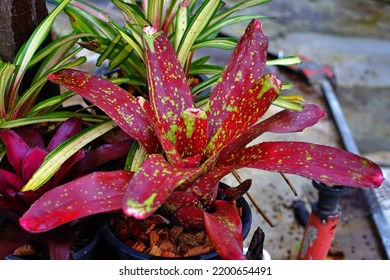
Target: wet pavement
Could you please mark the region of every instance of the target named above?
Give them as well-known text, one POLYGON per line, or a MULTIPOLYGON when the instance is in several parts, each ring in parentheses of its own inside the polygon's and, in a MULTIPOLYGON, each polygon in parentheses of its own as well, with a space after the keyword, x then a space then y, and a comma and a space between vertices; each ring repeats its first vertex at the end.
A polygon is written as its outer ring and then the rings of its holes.
MULTIPOLYGON (((360 152, 381 165, 387 173, 390 166, 390 109, 390 79, 388 74, 390 62, 390 4, 377 0, 331 0, 327 1, 311 0, 274 0, 251 10, 245 12, 251 14, 259 13, 271 17, 263 20, 263 29, 270 39, 270 51, 276 54, 304 56, 317 63, 330 65, 336 74, 336 93, 360 152)), ((253 231, 258 225, 266 232, 265 247, 270 253, 273 259, 294 259, 303 233, 303 227, 295 217, 291 206, 296 199, 302 200, 308 210, 317 197, 317 193, 309 180, 293 175, 288 177, 298 192, 298 196, 294 196, 280 175, 257 170, 243 169, 238 171, 242 179, 253 178, 253 184, 250 193, 272 221, 274 228, 269 225, 252 204, 253 216, 253 231)), ((332 251, 338 251, 345 259, 384 259, 385 257, 370 217, 373 210, 366 203, 360 192, 353 192, 342 200, 342 217, 332 244, 332 251)), ((326 102, 318 88, 306 84, 300 79, 286 74, 274 68, 284 80, 291 80, 296 86, 295 91, 302 94, 308 102, 314 102, 326 110, 326 117, 317 125, 301 133, 279 138, 285 140, 301 140, 341 147, 342 144, 326 102)), ((225 52, 211 53, 213 50, 205 50, 215 57, 215 62, 223 65, 230 53, 225 52)), ((224 31, 238 37, 242 34, 246 24, 239 24, 224 31)), ((93 0, 110 14, 118 15, 110 2, 93 0)), ((229 175, 223 180, 232 185, 236 184, 236 179, 229 175)), ((390 194, 385 192, 383 200, 390 200, 390 194)), ((239 1, 226 0, 227 6, 239 1)), ((267 137, 257 140, 262 141, 272 139, 267 137)))

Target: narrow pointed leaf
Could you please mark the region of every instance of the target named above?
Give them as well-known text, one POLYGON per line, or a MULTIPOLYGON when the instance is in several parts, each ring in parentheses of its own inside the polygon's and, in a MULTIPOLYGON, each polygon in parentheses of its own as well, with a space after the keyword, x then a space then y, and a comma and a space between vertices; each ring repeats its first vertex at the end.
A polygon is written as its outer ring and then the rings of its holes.
POLYGON ((114 171, 110 172, 98 172, 90 174, 53 189, 47 192, 31 206, 29 210, 24 214, 20 220, 20 224, 25 230, 35 233, 48 231, 58 226, 89 215, 117 210, 121 209, 123 194, 128 182, 132 178, 133 173, 126 171, 114 171))
POLYGON ((136 98, 126 91, 109 81, 87 73, 75 70, 62 70, 48 76, 48 79, 62 85, 84 97, 104 111, 114 122, 132 137, 140 142, 149 153, 153 153, 161 151, 157 139, 143 111, 140 107, 136 98))
POLYGON ((223 190, 223 192, 226 197, 225 201, 232 201, 236 200, 241 197, 250 189, 252 182, 252 180, 251 179, 247 179, 235 187, 230 187, 226 189, 223 190))
POLYGON ((340 185, 354 187, 379 187, 384 178, 381 169, 373 162, 365 158, 337 148, 316 144, 301 142, 264 142, 259 144, 243 149, 237 151, 229 156, 223 161, 219 163, 219 166, 224 168, 229 166, 233 168, 239 168, 243 167, 256 168, 276 172, 295 174, 328 184, 333 185, 340 185))
POLYGON ((9 162, 14 168, 17 175, 21 178, 23 170, 22 166, 23 164, 23 160, 26 154, 29 149, 29 147, 21 137, 17 133, 12 130, 2 129, 0 132, 0 137, 6 147, 7 153, 7 157, 9 162))
MULTIPOLYGON (((281 90, 281 82, 272 74, 267 74, 261 78, 246 92, 236 101, 234 105, 228 106, 227 111, 231 111, 225 119, 207 146, 206 155, 208 157, 213 154, 220 151, 224 147, 239 136, 248 129, 262 117, 272 103, 277 97, 281 90)), ((211 110, 211 115, 218 115, 213 113, 213 107, 211 110)))
POLYGON ((227 28, 231 25, 246 21, 249 22, 254 19, 260 19, 267 18, 267 17, 263 15, 256 14, 254 15, 243 15, 228 17, 224 19, 219 21, 215 21, 213 20, 211 24, 208 27, 199 37, 199 39, 203 40, 214 35, 214 34, 218 34, 222 30, 227 30, 227 28))
POLYGON ((0 63, 0 117, 3 118, 6 116, 8 107, 7 108, 7 104, 9 97, 7 94, 8 92, 8 88, 10 85, 11 79, 16 67, 15 65, 7 62, 3 62, 5 63, 0 63))
POLYGON ((265 120, 254 125, 245 131, 240 137, 236 139, 223 149, 220 154, 220 160, 237 150, 244 148, 248 144, 266 132, 279 133, 286 133, 299 132, 316 124, 324 115, 324 111, 316 105, 312 104, 306 104, 303 109, 303 111, 296 111, 284 110, 277 113, 265 120))
POLYGON ((199 172, 199 168, 181 168, 170 165, 165 160, 161 154, 153 154, 147 159, 136 173, 130 182, 123 198, 123 210, 126 215, 134 217, 138 219, 142 219, 146 218, 155 212, 167 199, 175 189, 189 178, 196 176, 199 172))
POLYGON ((188 58, 190 52, 194 43, 203 30, 207 27, 210 21, 220 6, 222 1, 218 0, 206 0, 202 4, 197 10, 195 14, 192 18, 187 28, 185 33, 182 37, 178 50, 178 58, 182 66, 184 66, 188 58))
POLYGON ((205 227, 209 238, 212 243, 215 250, 222 259, 230 259, 234 260, 245 259, 243 255, 242 225, 241 220, 236 208, 227 201, 219 200, 214 203, 214 208, 212 213, 204 212, 205 227))
POLYGON ((271 0, 244 0, 246 1, 242 1, 231 7, 224 10, 216 15, 213 19, 212 23, 214 24, 221 21, 222 20, 229 17, 229 15, 230 15, 236 12, 256 6, 269 2, 271 0))
POLYGON ((56 17, 59 15, 64 8, 72 0, 64 0, 40 23, 28 40, 18 52, 16 57, 13 63, 18 66, 17 71, 15 74, 12 85, 9 97, 9 107, 12 108, 17 101, 18 97, 17 91, 18 93, 20 82, 24 75, 30 60, 41 44, 45 39, 49 33, 56 17))
POLYGON ((181 113, 185 110, 194 107, 193 98, 181 65, 177 59, 176 54, 170 42, 166 36, 161 30, 151 27, 147 27, 143 29, 143 39, 146 55, 145 59, 148 79, 150 100, 152 108, 156 115, 158 120, 162 127, 162 131, 174 142, 174 133, 177 128, 177 123, 181 117, 181 113))
POLYGON ((214 88, 210 97, 209 131, 209 135, 214 135, 220 126, 230 113, 229 109, 235 105, 236 101, 241 99, 243 93, 246 93, 258 80, 263 74, 268 48, 268 38, 262 31, 262 26, 259 20, 253 20, 248 26, 244 34, 241 38, 221 75, 221 80, 214 88))

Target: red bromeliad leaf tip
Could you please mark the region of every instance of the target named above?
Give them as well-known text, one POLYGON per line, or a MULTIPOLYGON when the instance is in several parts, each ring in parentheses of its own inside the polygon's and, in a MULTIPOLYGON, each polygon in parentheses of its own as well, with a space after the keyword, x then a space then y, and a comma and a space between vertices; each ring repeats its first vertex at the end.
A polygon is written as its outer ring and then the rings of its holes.
POLYGON ((219 256, 220 256, 224 259, 232 259, 234 260, 245 259, 243 254, 242 223, 236 208, 233 205, 226 201, 221 200, 217 200, 214 204, 213 212, 211 213, 204 212, 205 226, 208 236, 219 256))
POLYGON ((134 174, 128 171, 120 170, 122 171, 100 172, 92 173, 48 191, 38 200, 29 209, 19 220, 20 225, 26 230, 30 232, 36 233, 48 231, 63 224, 89 215, 117 210, 121 209, 121 204, 124 192, 128 182, 134 174))

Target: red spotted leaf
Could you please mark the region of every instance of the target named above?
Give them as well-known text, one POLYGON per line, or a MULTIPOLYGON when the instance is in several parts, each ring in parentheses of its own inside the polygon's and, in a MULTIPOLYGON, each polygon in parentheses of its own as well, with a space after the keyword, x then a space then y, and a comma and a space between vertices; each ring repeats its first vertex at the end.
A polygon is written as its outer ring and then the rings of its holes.
POLYGON ((305 104, 302 111, 291 111, 286 109, 275 114, 265 120, 254 125, 242 133, 241 136, 236 139, 227 146, 221 151, 219 160, 232 153, 236 150, 241 149, 264 133, 266 132, 279 133, 286 133, 299 132, 316 124, 324 116, 324 112, 317 105, 311 104, 305 104))
POLYGON ((191 193, 194 195, 206 206, 212 205, 216 199, 218 192, 218 188, 220 180, 225 176, 237 168, 230 166, 226 167, 213 169, 208 172, 199 178, 188 187, 186 191, 191 193))
POLYGON ((245 259, 243 254, 242 223, 236 208, 229 202, 221 200, 215 201, 213 211, 210 213, 204 212, 205 227, 209 238, 212 243, 215 250, 222 259, 232 259, 234 260, 245 259))
POLYGON ((127 188, 123 199, 123 210, 126 215, 131 216, 138 219, 142 219, 146 218, 155 212, 167 199, 176 188, 185 181, 197 176, 200 172, 200 168, 186 168, 176 167, 166 162, 163 156, 159 154, 153 154, 148 157, 134 175, 127 188))
POLYGON ((188 206, 181 208, 177 211, 174 214, 172 218, 173 223, 177 224, 187 229, 199 229, 204 228, 204 210, 196 206, 188 206))
POLYGON ((164 132, 156 116, 153 112, 151 105, 148 101, 143 98, 139 98, 139 102, 141 107, 144 111, 160 142, 166 155, 168 162, 174 165, 179 166, 184 166, 183 160, 173 143, 169 138, 168 133, 164 132))
POLYGON ((143 42, 145 50, 145 61, 148 80, 150 101, 152 108, 156 115, 158 120, 162 127, 162 131, 167 134, 173 143, 175 129, 183 111, 194 107, 194 101, 183 70, 182 66, 178 60, 177 55, 171 43, 164 32, 156 28, 148 26, 143 29, 143 42))
POLYGON ((64 69, 47 76, 48 80, 59 84, 75 92, 90 101, 101 109, 120 127, 132 137, 140 142, 149 154, 161 151, 157 138, 143 111, 140 107, 136 98, 128 92, 118 86, 107 80, 81 71, 76 70, 64 69))
POLYGON ((165 210, 169 213, 173 213, 177 211, 181 208, 189 206, 195 206, 201 209, 202 205, 200 202, 195 196, 188 192, 182 191, 174 191, 168 198, 163 205, 164 209, 165 210))
POLYGON ((243 93, 248 92, 263 74, 264 69, 267 56, 268 46, 268 38, 262 31, 262 26, 259 20, 253 20, 248 26, 244 34, 238 43, 221 76, 221 81, 216 85, 211 94, 210 98, 209 131, 209 135, 214 135, 230 113, 230 108, 234 107, 237 100, 241 100, 243 93))
POLYGON ((376 164, 365 158, 337 148, 316 144, 301 142, 265 142, 243 149, 237 151, 231 154, 224 160, 219 163, 219 167, 225 168, 230 166, 233 169, 245 167, 252 168, 257 168, 265 170, 299 175, 331 185, 340 185, 354 187, 379 187, 384 178, 382 172, 376 164))
POLYGON ((178 124, 178 129, 176 135, 176 145, 177 149, 183 158, 189 157, 193 157, 198 155, 202 155, 207 145, 208 138, 207 129, 207 115, 203 110, 199 109, 192 108, 184 111, 178 124))
POLYGON ((222 148, 226 146, 241 134, 248 129, 262 117, 272 103, 277 97, 281 90, 282 83, 272 74, 267 74, 259 79, 248 91, 244 93, 238 101, 228 109, 230 112, 207 146, 206 155, 208 157, 213 154, 219 152, 222 148))
POLYGON ((100 172, 92 173, 68 183, 62 185, 47 192, 31 206, 29 210, 22 216, 19 222, 22 227, 26 230, 34 233, 47 231, 66 223, 89 215, 121 209, 123 196, 125 189, 133 174, 133 173, 125 171, 114 171, 110 172, 100 172))

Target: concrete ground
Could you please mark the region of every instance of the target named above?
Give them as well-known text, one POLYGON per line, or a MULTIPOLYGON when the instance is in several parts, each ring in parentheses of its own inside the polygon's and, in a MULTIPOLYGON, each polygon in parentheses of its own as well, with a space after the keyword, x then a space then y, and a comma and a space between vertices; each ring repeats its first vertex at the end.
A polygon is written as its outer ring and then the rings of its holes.
MULTIPOLYGON (((373 0, 330 0, 326 1, 312 0, 274 0, 256 8, 248 9, 247 14, 262 14, 271 17, 263 20, 263 29, 270 39, 270 51, 277 54, 305 56, 317 63, 330 65, 335 71, 337 84, 336 93, 360 152, 381 165, 389 178, 390 156, 390 115, 389 111, 390 99, 390 80, 388 76, 390 61, 390 6, 387 1, 373 0)), ((256 204, 260 205, 275 226, 270 226, 251 203, 253 211, 253 231, 259 225, 265 233, 265 247, 271 255, 272 259, 294 259, 304 230, 295 217, 291 207, 294 200, 298 199, 303 200, 308 210, 317 197, 317 192, 311 185, 309 180, 294 176, 287 176, 298 191, 298 196, 294 196, 280 175, 257 170, 243 169, 238 171, 242 179, 252 178, 253 184, 250 193, 256 204)), ((372 210, 366 203, 360 192, 355 191, 342 199, 342 218, 338 226, 332 245, 332 252, 338 252, 343 259, 381 259, 385 258, 375 227, 371 220, 372 210)), ((273 67, 270 71, 276 71, 284 81, 289 79, 297 86, 293 91, 302 94, 308 102, 314 102, 326 110, 326 117, 317 125, 301 133, 272 139, 299 140, 341 147, 342 144, 327 104, 318 88, 304 83, 301 78, 289 75, 273 67)), ((109 1, 91 0, 109 13, 118 14, 109 1)), ((213 50, 204 50, 216 57, 214 62, 223 64, 230 54, 225 52, 211 53, 213 50)), ((224 31, 238 37, 242 34, 246 24, 239 24, 224 31)), ((387 203, 384 207, 386 211, 390 211, 389 203, 390 193, 387 188, 382 193, 381 201, 387 203)), ((237 180, 232 176, 227 176, 223 181, 235 185, 237 180)), ((228 6, 240 1, 226 0, 228 6)), ((267 136, 256 141, 262 141, 271 139, 267 136)))

